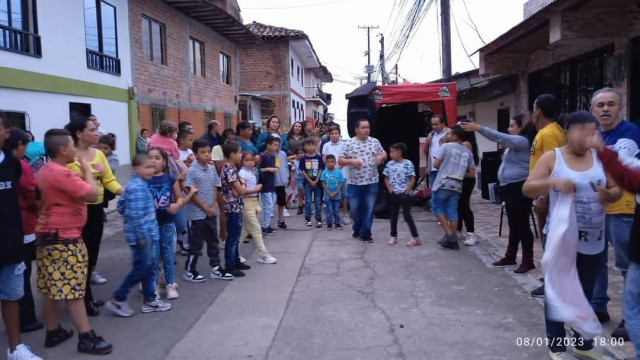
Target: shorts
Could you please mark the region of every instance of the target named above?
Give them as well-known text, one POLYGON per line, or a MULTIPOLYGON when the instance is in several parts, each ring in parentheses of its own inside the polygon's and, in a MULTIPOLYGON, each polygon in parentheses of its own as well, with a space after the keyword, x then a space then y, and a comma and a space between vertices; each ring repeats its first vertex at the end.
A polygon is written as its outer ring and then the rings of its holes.
POLYGON ((433 212, 435 216, 441 215, 445 215, 446 219, 452 221, 458 221, 458 202, 461 194, 452 190, 442 189, 437 189, 433 194, 433 212))
POLYGON ((285 186, 276 186, 275 188, 276 198, 276 202, 277 206, 286 206, 287 204, 286 194, 286 190, 285 186))
POLYGON ((84 243, 80 242, 61 243, 42 245, 38 245, 36 251, 37 281, 38 291, 43 294, 54 300, 71 300, 84 298, 86 290, 88 266, 88 255, 86 247, 84 243))
POLYGON ((0 300, 7 301, 19 301, 24 295, 24 285, 23 278, 26 267, 24 263, 20 261, 20 263, 8 265, 0 266, 0 300))
POLYGON ((295 184, 297 188, 298 189, 304 189, 304 179, 302 175, 299 175, 296 177, 295 184))

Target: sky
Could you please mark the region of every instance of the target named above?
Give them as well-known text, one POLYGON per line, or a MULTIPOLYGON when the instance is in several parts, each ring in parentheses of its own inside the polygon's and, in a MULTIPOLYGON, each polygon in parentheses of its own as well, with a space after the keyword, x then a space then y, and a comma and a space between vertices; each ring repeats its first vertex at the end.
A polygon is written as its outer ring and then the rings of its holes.
MULTIPOLYGON (((393 42, 393 33, 404 21, 407 12, 414 0, 405 0, 408 4, 399 17, 398 7, 402 0, 238 0, 244 22, 249 23, 253 21, 304 31, 309 37, 321 61, 332 73, 335 82, 323 86, 325 91, 332 94, 332 103, 329 107, 329 112, 334 113, 336 121, 346 124, 347 101, 344 96, 359 86, 360 82, 356 77, 365 75, 367 41, 366 30, 357 28, 364 25, 380 26, 371 30, 371 56, 373 65, 378 62, 380 46, 378 34, 384 33, 387 51, 393 42)), ((524 0, 451 0, 451 14, 452 73, 463 72, 479 66, 478 54, 467 57, 483 46, 481 38, 488 43, 522 21, 524 0), (477 27, 477 32, 471 27, 472 22, 477 27)), ((429 10, 398 62, 398 71, 401 79, 418 84, 441 78, 439 28, 438 15, 441 6, 438 1, 429 10)), ((387 71, 393 69, 394 63, 386 63, 387 71)))

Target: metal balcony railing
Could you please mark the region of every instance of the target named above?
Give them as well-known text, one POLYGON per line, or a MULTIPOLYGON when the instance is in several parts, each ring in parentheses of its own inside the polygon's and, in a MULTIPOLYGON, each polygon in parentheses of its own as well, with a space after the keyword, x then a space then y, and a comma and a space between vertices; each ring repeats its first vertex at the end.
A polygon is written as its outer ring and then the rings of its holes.
POLYGON ((87 63, 88 68, 96 70, 105 72, 111 74, 120 75, 121 73, 120 59, 115 57, 110 56, 90 49, 86 49, 87 63))
POLYGON ((39 35, 28 32, 3 25, 0 25, 0 50, 4 50, 27 55, 37 57, 41 57, 41 40, 39 35))
POLYGON ((306 87, 305 90, 305 97, 307 100, 316 99, 320 99, 322 102, 327 103, 327 98, 326 93, 323 92, 323 91, 316 87, 306 87))

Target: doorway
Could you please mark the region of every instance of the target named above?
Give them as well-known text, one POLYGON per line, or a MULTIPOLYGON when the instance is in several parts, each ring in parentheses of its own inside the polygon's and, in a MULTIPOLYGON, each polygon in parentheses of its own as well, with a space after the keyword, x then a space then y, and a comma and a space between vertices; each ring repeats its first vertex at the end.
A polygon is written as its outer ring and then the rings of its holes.
POLYGON ((630 74, 630 82, 629 93, 627 98, 627 102, 629 105, 629 109, 630 121, 638 123, 640 120, 640 102, 631 100, 640 98, 640 37, 631 40, 631 51, 630 74))
POLYGON ((511 117, 510 113, 510 109, 511 108, 507 107, 505 108, 501 108, 497 110, 497 129, 498 131, 503 133, 507 133, 508 128, 511 117))

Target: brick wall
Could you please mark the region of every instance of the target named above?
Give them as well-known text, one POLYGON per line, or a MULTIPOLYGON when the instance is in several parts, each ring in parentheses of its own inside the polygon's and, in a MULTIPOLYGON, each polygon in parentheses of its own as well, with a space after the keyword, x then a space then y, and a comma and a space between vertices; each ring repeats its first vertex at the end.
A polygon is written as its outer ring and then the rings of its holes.
POLYGON ((204 111, 210 111, 216 114, 215 118, 222 121, 225 114, 231 115, 233 123, 237 121, 238 107, 237 101, 239 73, 236 45, 209 28, 185 15, 159 0, 129 0, 130 30, 134 78, 139 106, 139 116, 140 126, 150 129, 151 121, 150 105, 166 106, 167 119, 176 122, 184 120, 192 122, 197 135, 204 133, 204 111), (141 18, 143 14, 164 24, 166 31, 166 65, 149 61, 145 58, 142 40, 141 18), (190 73, 189 56, 189 40, 190 36, 204 43, 205 57, 205 77, 190 73), (219 55, 221 51, 231 57, 231 85, 223 84, 220 79, 219 55))
MULTIPOLYGON (((290 93, 289 52, 289 40, 281 40, 283 41, 266 42, 262 44, 239 44, 238 49, 240 68, 240 93, 258 93, 272 100, 274 105, 274 113, 281 121, 283 131, 288 131, 291 123, 290 111, 291 103, 290 93)), ((272 114, 262 113, 264 120, 272 114)))

